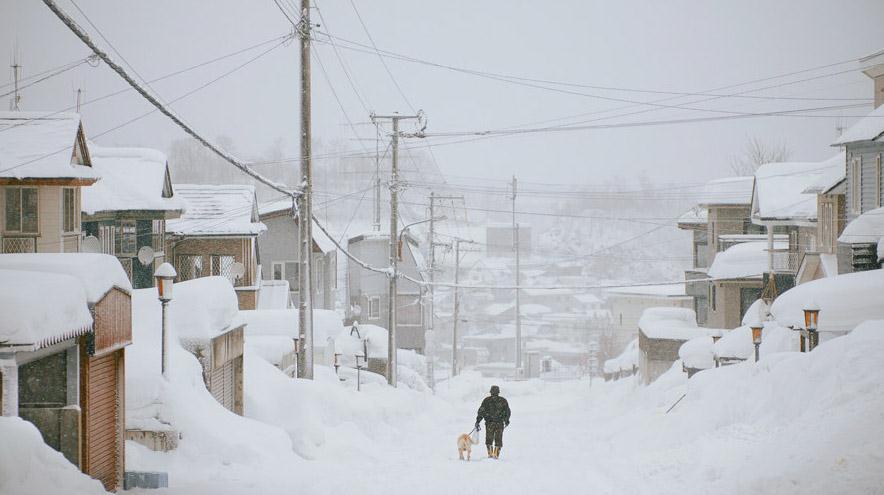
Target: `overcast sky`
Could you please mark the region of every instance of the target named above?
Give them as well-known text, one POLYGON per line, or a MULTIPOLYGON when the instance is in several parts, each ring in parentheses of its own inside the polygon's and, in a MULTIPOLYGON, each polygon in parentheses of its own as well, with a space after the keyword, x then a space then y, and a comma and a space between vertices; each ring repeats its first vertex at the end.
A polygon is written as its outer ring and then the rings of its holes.
MULTIPOLYGON (((405 97, 400 94, 377 55, 342 48, 338 51, 351 71, 351 86, 331 45, 318 43, 314 46, 347 113, 364 139, 375 135, 354 86, 369 110, 411 112, 405 98, 429 117, 428 133, 497 129, 629 106, 623 101, 656 101, 669 95, 584 87, 599 86, 651 91, 695 93, 839 62, 854 62, 716 92, 724 94, 771 85, 781 85, 751 95, 832 99, 828 100, 720 98, 711 102, 689 104, 694 110, 641 106, 551 123, 558 124, 595 119, 594 125, 706 117, 857 104, 872 96, 871 81, 859 72, 856 59, 884 48, 884 1, 678 1, 656 2, 602 1, 354 1, 377 47, 415 58, 473 70, 548 81, 526 83, 560 90, 552 91, 394 59, 385 61, 405 97), (647 109, 627 118, 615 115, 647 109)), ((507 179, 512 173, 527 181, 598 183, 615 175, 646 173, 656 179, 696 181, 730 174, 728 163, 750 137, 788 145, 795 160, 821 160, 831 155, 836 128, 871 110, 865 107, 816 112, 817 117, 742 118, 679 124, 529 134, 449 144, 464 138, 429 138, 440 167, 448 175, 507 179)), ((288 33, 290 26, 272 0, 233 1, 131 0, 76 0, 79 7, 139 74, 149 80, 288 33)), ((208 137, 230 136, 243 156, 258 156, 280 137, 286 141, 286 156, 297 155, 298 117, 298 44, 279 47, 239 70, 171 106, 208 137)), ((85 57, 89 51, 37 0, 1 0, 0 5, 0 50, 9 61, 17 48, 25 77, 85 57)), ((23 90, 23 110, 58 110, 74 104, 76 88, 83 88, 86 101, 125 87, 109 68, 83 66, 23 90)), ((356 140, 318 65, 314 62, 314 135, 352 151, 375 144, 356 140)), ((131 92, 82 107, 87 135, 96 136, 152 109, 131 92)), ((182 134, 161 115, 155 114, 95 138, 104 145, 146 145, 163 149, 182 134)), ((260 54, 270 44, 151 85, 166 101, 181 96, 260 54)), ((313 18, 323 32, 364 44, 371 44, 349 0, 317 0, 313 18)), ((104 47, 108 45, 69 0, 58 0, 60 5, 104 47)), ((665 105, 685 105, 697 98, 670 99, 665 105)), ((10 89, 11 72, 6 73, 0 95, 10 89)))

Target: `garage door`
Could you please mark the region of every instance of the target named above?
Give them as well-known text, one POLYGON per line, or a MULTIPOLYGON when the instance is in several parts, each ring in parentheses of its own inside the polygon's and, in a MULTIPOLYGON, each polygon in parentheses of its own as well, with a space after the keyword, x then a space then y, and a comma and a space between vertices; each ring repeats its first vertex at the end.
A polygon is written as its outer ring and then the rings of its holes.
POLYGON ((235 360, 231 360, 210 372, 210 377, 209 390, 219 403, 229 410, 234 411, 235 403, 235 360))
POLYGON ((121 408, 122 404, 121 385, 123 381, 123 349, 100 357, 87 357, 84 364, 84 369, 86 376, 83 403, 83 472, 101 481, 107 490, 112 491, 118 488, 122 476, 123 460, 122 429, 122 419, 121 408))

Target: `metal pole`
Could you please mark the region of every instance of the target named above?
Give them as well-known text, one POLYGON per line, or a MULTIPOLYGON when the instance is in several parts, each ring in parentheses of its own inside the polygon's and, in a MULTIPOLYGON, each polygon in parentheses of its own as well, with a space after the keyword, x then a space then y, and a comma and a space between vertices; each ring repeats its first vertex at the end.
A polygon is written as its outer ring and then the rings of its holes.
POLYGON ((300 61, 301 67, 300 78, 301 86, 300 101, 301 105, 300 138, 301 157, 300 170, 301 180, 304 190, 298 201, 300 256, 298 285, 299 295, 299 329, 301 344, 298 360, 298 377, 313 379, 313 326, 312 289, 312 190, 311 105, 310 38, 310 0, 301 0, 301 20, 299 24, 300 36, 300 61))
POLYGON ((458 372, 457 345, 457 332, 459 316, 459 289, 457 286, 459 282, 460 252, 461 239, 455 239, 455 260, 454 281, 455 287, 453 288, 454 292, 454 306, 452 334, 452 377, 457 376, 458 372))
POLYGON ((760 343, 754 343, 755 353, 754 358, 755 356, 755 362, 758 362, 760 357, 760 343))
MULTIPOLYGON (((434 321, 435 313, 434 309, 435 295, 435 290, 434 286, 435 278, 435 229, 435 194, 431 190, 430 197, 429 216, 430 220, 429 225, 428 241, 429 255, 429 302, 428 327, 430 338, 435 340, 435 332, 434 321)), ((434 364, 434 357, 430 351, 432 351, 425 341, 424 351, 427 361, 428 370, 427 371, 429 385, 432 391, 435 389, 434 364)))
POLYGON ((512 184, 513 191, 512 196, 513 239, 515 258, 515 283, 516 287, 515 292, 515 345, 516 351, 515 362, 515 366, 517 370, 522 368, 522 344, 521 325, 520 302, 520 291, 518 287, 520 283, 520 254, 519 231, 519 226, 516 222, 516 211, 517 179, 513 175, 512 184))
POLYGON ((391 273, 389 279, 389 303, 388 312, 389 316, 388 347, 388 382, 391 386, 396 387, 397 378, 396 339, 397 316, 398 270, 398 202, 399 173, 398 162, 399 130, 399 118, 395 116, 392 120, 393 133, 392 138, 392 165, 390 191, 391 195, 390 240, 390 259, 391 273))
POLYGON ((168 363, 168 358, 169 352, 168 348, 167 313, 167 309, 168 301, 161 301, 162 320, 161 339, 162 340, 161 345, 161 373, 164 378, 168 379, 167 372, 169 368, 168 363))

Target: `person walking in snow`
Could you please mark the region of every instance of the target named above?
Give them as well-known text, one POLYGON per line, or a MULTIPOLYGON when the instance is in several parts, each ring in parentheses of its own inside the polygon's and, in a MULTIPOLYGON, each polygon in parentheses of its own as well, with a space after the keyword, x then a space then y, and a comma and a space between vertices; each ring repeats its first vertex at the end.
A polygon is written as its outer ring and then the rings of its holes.
POLYGON ((509 425, 511 412, 507 400, 499 395, 500 391, 499 386, 495 385, 490 388, 490 395, 483 400, 478 410, 475 426, 476 431, 480 431, 480 423, 484 418, 486 430, 486 446, 489 457, 498 459, 502 447, 503 429, 509 425))

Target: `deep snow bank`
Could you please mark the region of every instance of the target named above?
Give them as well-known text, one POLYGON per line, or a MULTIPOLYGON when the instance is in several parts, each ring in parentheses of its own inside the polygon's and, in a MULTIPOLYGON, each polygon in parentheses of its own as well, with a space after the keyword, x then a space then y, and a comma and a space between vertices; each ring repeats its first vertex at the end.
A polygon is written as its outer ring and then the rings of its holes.
POLYGON ((61 454, 45 444, 41 435, 34 425, 16 417, 0 417, 0 494, 19 495, 40 495, 62 493, 72 495, 97 495, 106 493, 99 482, 82 473, 61 454))

